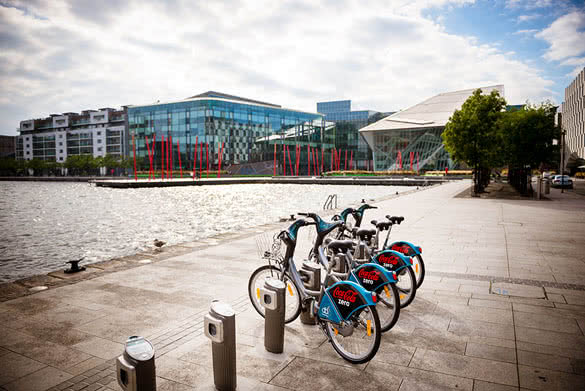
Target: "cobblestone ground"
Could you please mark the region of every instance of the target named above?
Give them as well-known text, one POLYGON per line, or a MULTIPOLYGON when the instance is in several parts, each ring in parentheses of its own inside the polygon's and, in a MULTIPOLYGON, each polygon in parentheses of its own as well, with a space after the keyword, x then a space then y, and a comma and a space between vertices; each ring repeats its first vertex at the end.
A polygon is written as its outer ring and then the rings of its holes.
MULTIPOLYGON (((389 214, 406 216, 406 221, 392 232, 393 239, 410 241, 422 247, 428 274, 412 305, 402 311, 397 325, 383 336, 379 352, 368 364, 352 365, 339 358, 318 328, 295 321, 286 327, 284 354, 266 353, 263 344, 264 324, 248 302, 246 290, 249 274, 262 263, 256 253, 255 235, 277 231, 284 223, 243 232, 239 235, 184 245, 172 251, 135 260, 134 266, 111 269, 106 266, 94 271, 90 279, 64 285, 56 282, 51 289, 0 302, 0 390, 118 390, 113 360, 122 353, 124 340, 131 335, 143 335, 155 345, 158 390, 212 390, 213 384, 210 343, 202 334, 202 321, 212 299, 227 301, 236 310, 238 387, 243 390, 316 389, 436 390, 441 389, 478 390, 585 390, 585 244, 582 237, 585 227, 585 196, 553 190, 547 201, 483 199, 453 197, 468 188, 470 182, 454 182, 375 203, 381 208, 366 216, 366 221, 389 214)), ((310 234, 301 232, 297 263, 308 250, 310 234)))

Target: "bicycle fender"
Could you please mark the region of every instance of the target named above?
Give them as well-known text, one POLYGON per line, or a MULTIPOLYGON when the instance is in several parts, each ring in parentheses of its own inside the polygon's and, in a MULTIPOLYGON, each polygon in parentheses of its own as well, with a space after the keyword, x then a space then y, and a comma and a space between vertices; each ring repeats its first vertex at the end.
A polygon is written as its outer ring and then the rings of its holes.
POLYGON ((385 250, 373 256, 373 261, 381 265, 391 272, 395 272, 399 271, 405 267, 412 265, 410 258, 406 256, 399 252, 391 250, 385 250))
POLYGON ((348 279, 349 280, 357 283, 369 291, 373 292, 377 292, 382 286, 392 282, 396 282, 391 272, 390 272, 381 265, 373 263, 368 263, 355 268, 357 269, 352 270, 348 279))
POLYGON ((376 305, 372 297, 372 293, 354 282, 346 281, 342 281, 333 285, 326 290, 319 305, 319 317, 323 319, 328 320, 334 323, 339 323, 343 320, 349 319, 354 312, 364 307, 371 305, 376 305))
POLYGON ((422 251, 420 247, 413 244, 409 242, 402 241, 398 241, 393 243, 388 246, 388 249, 399 252, 407 256, 411 257, 415 255, 420 255, 422 251))

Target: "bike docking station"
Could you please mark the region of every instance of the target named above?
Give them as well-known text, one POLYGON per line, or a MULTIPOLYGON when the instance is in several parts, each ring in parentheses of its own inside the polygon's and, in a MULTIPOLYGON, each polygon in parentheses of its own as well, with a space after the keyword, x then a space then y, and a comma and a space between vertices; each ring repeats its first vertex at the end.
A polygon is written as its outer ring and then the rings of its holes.
MULTIPOLYGON (((310 291, 319 292, 321 288, 321 266, 313 261, 304 261, 299 272, 305 288, 310 291)), ((301 310, 300 319, 302 324, 311 325, 317 325, 317 320, 313 313, 312 302, 310 302, 305 304, 312 304, 307 306, 303 305, 301 310)))
POLYGON ((286 297, 285 293, 286 285, 283 281, 273 278, 266 278, 264 287, 260 289, 260 297, 262 306, 265 308, 265 323, 264 346, 267 351, 273 353, 282 353, 284 344, 286 297))
POLYGON ((117 381, 121 388, 125 391, 156 391, 156 381, 155 364, 154 349, 151 343, 142 337, 138 336, 130 336, 125 344, 125 349, 123 355, 119 356, 116 361, 117 381))
POLYGON ((215 389, 222 391, 227 391, 236 390, 237 385, 236 366, 236 339, 235 312, 229 304, 228 304, 216 300, 212 301, 209 313, 204 316, 204 335, 212 341, 212 355, 214 379, 215 389))

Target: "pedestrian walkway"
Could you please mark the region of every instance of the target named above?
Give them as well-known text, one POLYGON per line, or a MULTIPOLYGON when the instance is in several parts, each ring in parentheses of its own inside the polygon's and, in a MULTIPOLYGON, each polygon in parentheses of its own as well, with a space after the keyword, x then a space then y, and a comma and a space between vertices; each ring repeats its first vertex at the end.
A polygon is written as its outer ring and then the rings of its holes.
MULTIPOLYGON (((467 181, 445 184, 376 203, 380 209, 367 211, 365 222, 389 214, 406 216, 405 222, 393 230, 392 237, 421 245, 428 274, 412 305, 402 311, 397 325, 383 336, 379 352, 370 363, 352 366, 339 357, 317 327, 302 325, 298 320, 286 326, 284 354, 266 353, 263 344, 264 323, 249 304, 246 291, 249 274, 262 263, 256 253, 255 232, 244 237, 187 244, 176 255, 146 256, 140 265, 0 303, 0 390, 117 390, 113 359, 122 353, 124 340, 131 335, 142 335, 155 343, 158 390, 213 390, 211 345, 202 334, 202 321, 212 299, 227 301, 236 310, 238 387, 243 390, 333 390, 337 389, 390 390, 576 390, 585 389, 585 241, 585 197, 556 195, 547 201, 455 198, 471 184, 467 181)), ((309 245, 309 228, 304 228, 297 251, 299 264, 309 245)), ((267 228, 271 232, 287 225, 282 222, 267 228)))

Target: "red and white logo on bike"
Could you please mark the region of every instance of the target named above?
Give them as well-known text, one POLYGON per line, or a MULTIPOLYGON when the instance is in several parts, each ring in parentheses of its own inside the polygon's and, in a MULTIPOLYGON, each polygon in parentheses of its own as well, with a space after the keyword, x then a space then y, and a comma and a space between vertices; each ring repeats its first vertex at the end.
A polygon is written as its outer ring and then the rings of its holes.
POLYGON ((358 271, 358 277, 368 280, 373 281, 378 281, 380 277, 380 275, 379 277, 380 272, 374 269, 375 270, 365 270, 365 268, 363 268, 358 271))
POLYGON ((332 295, 333 297, 347 302, 355 303, 358 293, 357 291, 339 289, 341 288, 337 287, 333 290, 332 295))
POLYGON ((378 259, 380 263, 396 265, 398 264, 398 259, 396 256, 392 255, 381 254, 378 259))

